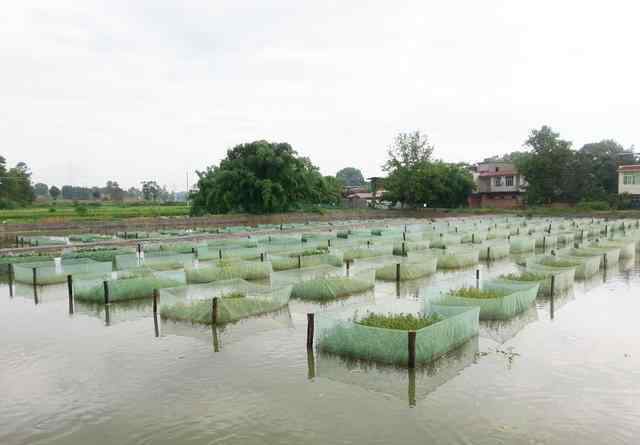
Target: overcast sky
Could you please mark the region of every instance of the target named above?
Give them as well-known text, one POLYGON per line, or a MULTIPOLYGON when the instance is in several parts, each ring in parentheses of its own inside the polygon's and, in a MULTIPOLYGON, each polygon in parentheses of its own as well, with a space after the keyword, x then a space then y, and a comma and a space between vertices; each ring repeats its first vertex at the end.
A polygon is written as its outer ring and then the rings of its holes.
POLYGON ((435 156, 448 161, 474 161, 520 148, 529 130, 547 123, 576 145, 612 137, 627 147, 640 141, 638 106, 640 102, 639 5, 632 1, 463 1, 281 0, 135 1, 21 0, 4 2, 0 16, 0 153, 11 163, 27 161, 36 180, 52 184, 96 185, 114 179, 127 188, 149 178, 174 189, 185 189, 187 174, 219 161, 233 144, 260 139, 289 142, 329 175, 346 166, 357 166, 367 176, 379 174, 388 146, 398 132, 417 130, 427 133, 436 147, 435 156))

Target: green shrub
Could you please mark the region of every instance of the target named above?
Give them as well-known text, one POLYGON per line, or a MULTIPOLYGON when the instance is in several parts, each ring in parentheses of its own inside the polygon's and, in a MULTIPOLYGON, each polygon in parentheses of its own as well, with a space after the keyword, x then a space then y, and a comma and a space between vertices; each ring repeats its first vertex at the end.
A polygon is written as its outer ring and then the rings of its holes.
POLYGON ((610 209, 609 203, 605 201, 580 201, 576 207, 581 210, 605 211, 610 209))
POLYGON ((525 282, 534 281, 540 281, 545 280, 546 277, 542 275, 530 272, 522 272, 524 273, 516 274, 514 273, 500 276, 500 278, 513 281, 521 281, 525 282))
POLYGON ((357 321, 355 323, 365 326, 389 329, 413 331, 422 329, 443 320, 443 318, 436 314, 427 315, 399 314, 385 314, 368 313, 367 316, 357 321))
POLYGON ((447 295, 454 296, 460 298, 488 299, 494 299, 502 297, 507 294, 496 291, 492 290, 493 291, 483 290, 472 287, 466 287, 449 291, 447 295))

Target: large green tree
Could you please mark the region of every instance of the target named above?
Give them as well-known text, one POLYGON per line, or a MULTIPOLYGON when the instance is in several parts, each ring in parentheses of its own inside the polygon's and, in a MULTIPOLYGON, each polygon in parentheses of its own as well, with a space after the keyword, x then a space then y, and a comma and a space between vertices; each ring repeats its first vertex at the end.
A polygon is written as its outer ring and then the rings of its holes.
POLYGON ((193 214, 238 212, 261 213, 283 212, 302 207, 306 204, 333 203, 340 198, 335 196, 336 182, 325 179, 309 159, 299 156, 288 143, 272 143, 265 141, 256 141, 251 143, 241 144, 227 151, 227 156, 218 165, 210 166, 204 171, 197 172, 199 178, 196 191, 191 194, 193 214))
POLYGON ((18 162, 14 167, 7 169, 5 157, 0 156, 0 207, 7 208, 18 206, 24 206, 32 203, 35 198, 35 194, 31 182, 31 173, 26 163, 22 162, 18 162))
POLYGON ((473 190, 475 185, 471 174, 467 165, 461 164, 452 164, 439 161, 426 163, 420 170, 418 174, 418 183, 419 187, 418 198, 429 207, 450 208, 462 207, 467 205, 467 199, 473 190))
POLYGON ((571 142, 564 140, 548 126, 544 126, 539 129, 533 129, 525 143, 525 147, 530 149, 529 155, 517 161, 516 165, 520 173, 524 175, 527 181, 526 192, 526 199, 529 204, 540 204, 566 200, 568 196, 569 185, 572 179, 571 167, 574 165, 575 153, 571 148, 571 142))
POLYGON ((400 133, 395 139, 388 151, 388 159, 382 169, 389 174, 385 180, 386 199, 413 207, 421 203, 421 196, 420 173, 428 163, 433 151, 433 147, 429 142, 427 136, 417 131, 412 133, 400 133))
POLYGON ((365 180, 363 174, 359 169, 352 167, 347 167, 342 169, 336 173, 336 178, 342 181, 345 186, 360 186, 365 184, 365 180))

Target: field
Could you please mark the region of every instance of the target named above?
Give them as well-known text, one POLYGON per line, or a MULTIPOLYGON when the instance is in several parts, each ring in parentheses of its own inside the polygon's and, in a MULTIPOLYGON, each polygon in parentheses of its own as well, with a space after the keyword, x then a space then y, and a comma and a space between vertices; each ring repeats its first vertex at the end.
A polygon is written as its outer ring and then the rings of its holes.
POLYGON ((47 204, 36 204, 31 207, 7 210, 0 210, 0 221, 6 221, 12 223, 52 223, 76 220, 88 221, 97 220, 107 220, 142 217, 184 216, 189 214, 189 205, 185 203, 157 204, 141 202, 129 203, 91 203, 74 205, 71 201, 58 201, 55 206, 47 204))

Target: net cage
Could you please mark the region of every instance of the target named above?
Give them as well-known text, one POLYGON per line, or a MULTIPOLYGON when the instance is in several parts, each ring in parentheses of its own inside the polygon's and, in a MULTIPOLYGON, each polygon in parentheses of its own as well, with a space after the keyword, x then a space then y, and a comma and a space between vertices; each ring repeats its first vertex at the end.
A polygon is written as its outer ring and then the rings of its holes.
POLYGON ((403 281, 416 279, 431 275, 435 273, 437 269, 438 261, 439 257, 418 252, 410 252, 407 257, 397 257, 376 269, 375 278, 384 281, 403 281))
POLYGON ((196 267, 185 267, 186 277, 189 284, 207 283, 222 280, 236 279, 237 278, 252 281, 269 279, 272 271, 272 266, 270 262, 253 262, 237 260, 227 261, 223 260, 212 264, 201 264, 196 267))
POLYGON ((438 257, 438 269, 454 269, 468 267, 477 264, 479 260, 480 251, 476 248, 454 247, 456 248, 436 249, 431 249, 430 253, 438 257))
POLYGON ((614 265, 619 263, 620 255, 620 248, 616 248, 593 245, 589 246, 580 246, 579 248, 571 250, 571 254, 575 256, 596 256, 600 258, 600 267, 608 266, 614 265))
POLYGON ((276 288, 256 285, 240 279, 233 279, 204 284, 182 286, 173 288, 165 288, 160 291, 160 316, 164 319, 201 324, 216 325, 234 322, 247 318, 277 311, 288 305, 292 289, 292 285, 276 288))
POLYGON ((542 233, 537 233, 532 235, 535 240, 535 244, 536 248, 540 248, 544 249, 557 246, 557 236, 553 235, 544 232, 542 233))
POLYGON ((87 243, 91 243, 110 240, 114 239, 113 235, 93 234, 73 234, 68 237, 69 241, 74 242, 87 243))
POLYGON ((430 241, 430 248, 442 248, 456 246, 461 244, 462 240, 462 234, 452 234, 440 232, 436 233, 425 232, 423 235, 423 238, 430 241))
POLYGON ((126 301, 153 297, 153 290, 178 286, 186 283, 186 278, 184 272, 178 271, 155 272, 147 270, 141 271, 136 274, 130 273, 120 274, 116 272, 114 277, 107 279, 103 277, 97 277, 89 279, 74 279, 73 284, 74 298, 81 301, 100 303, 126 301))
POLYGON ((511 233, 510 229, 506 228, 490 228, 487 230, 486 239, 489 240, 500 239, 504 239, 508 238, 511 234, 511 233))
POLYGON ((262 245, 299 245, 302 243, 302 236, 299 234, 289 234, 285 235, 269 235, 258 237, 257 236, 256 241, 262 245))
POLYGON ((395 255, 405 256, 409 252, 427 251, 430 246, 430 240, 425 240, 423 241, 395 241, 393 244, 393 249, 392 253, 395 255))
POLYGON ((475 230, 477 231, 469 231, 462 234, 461 242, 464 243, 480 244, 487 239, 487 232, 481 231, 475 230))
POLYGON ((478 334, 479 320, 479 309, 475 307, 464 307, 442 306, 433 304, 425 305, 419 302, 407 300, 398 300, 391 303, 352 307, 346 307, 315 314, 315 342, 319 351, 349 358, 402 366, 411 366, 409 360, 410 332, 415 332, 415 348, 413 352, 416 364, 428 363, 461 346, 478 334), (366 326, 360 323, 368 314, 393 315, 437 316, 440 320, 424 328, 414 331, 366 326))
POLYGON ((115 263, 116 269, 121 270, 144 266, 153 268, 157 270, 168 270, 181 268, 193 264, 194 255, 190 253, 184 254, 172 252, 155 251, 144 253, 139 256, 135 253, 119 255, 115 255, 115 263))
POLYGON ((496 260, 507 257, 510 253, 510 244, 505 240, 496 240, 492 241, 487 241, 483 243, 479 247, 479 260, 490 261, 496 260))
POLYGON ((66 237, 56 236, 29 236, 27 237, 22 237, 25 243, 26 243, 30 246, 48 246, 65 245, 69 243, 66 237))
POLYGON ((68 275, 78 276, 85 275, 97 275, 112 272, 112 262, 99 262, 84 258, 76 259, 47 261, 32 263, 20 263, 13 266, 15 282, 42 285, 65 283, 68 275))
POLYGON ((393 254, 393 245, 375 245, 370 243, 366 245, 350 247, 343 249, 343 259, 346 261, 351 261, 355 260, 380 256, 387 256, 393 254))
POLYGON ((114 262, 117 255, 132 254, 132 250, 124 248, 97 247, 89 250, 81 250, 63 253, 62 258, 63 261, 71 259, 86 258, 100 262, 114 262))
POLYGON ((575 239, 575 234, 572 232, 567 232, 569 231, 565 232, 561 232, 555 233, 555 234, 557 238, 557 243, 560 244, 568 244, 573 243, 575 239))
POLYGON ((558 251, 557 256, 547 257, 542 257, 536 260, 541 264, 548 265, 553 265, 558 264, 558 261, 567 262, 576 266, 575 278, 582 280, 589 278, 597 274, 600 269, 600 256, 584 256, 572 255, 572 252, 577 249, 569 248, 558 251))
POLYGON ((517 283, 498 280, 489 280, 481 283, 478 289, 466 286, 450 288, 430 288, 425 295, 425 301, 442 305, 464 307, 479 307, 479 320, 507 320, 525 311, 533 305, 539 290, 540 283, 517 283))
POLYGON ((527 261, 526 271, 536 275, 544 276, 545 278, 540 284, 540 289, 539 294, 543 296, 547 296, 551 295, 553 286, 553 293, 564 292, 572 288, 575 280, 575 267, 557 267, 547 266, 537 263, 534 261, 527 261))
POLYGON ((340 268, 343 264, 343 256, 341 252, 322 253, 322 251, 295 252, 287 256, 280 256, 270 255, 268 258, 272 265, 274 271, 279 271, 316 266, 325 264, 340 268))
POLYGON ((230 259, 255 260, 260 258, 262 251, 259 247, 230 247, 213 249, 209 246, 199 246, 196 250, 196 254, 198 259, 206 260, 219 259, 221 260, 230 259))
POLYGON ((326 276, 313 278, 308 280, 304 280, 293 284, 292 294, 292 298, 321 302, 335 299, 348 297, 352 295, 361 294, 374 288, 376 275, 374 270, 366 270, 351 274, 350 276, 342 276, 337 274, 330 274, 326 276))
POLYGON ((512 237, 509 239, 510 247, 510 253, 517 254, 531 252, 535 251, 536 243, 535 239, 530 237, 512 237))
POLYGON ((626 259, 631 259, 635 258, 636 246, 635 242, 628 240, 601 240, 594 243, 593 246, 596 247, 611 248, 620 249, 619 259, 623 260, 626 259))
POLYGON ((214 250, 219 249, 234 248, 245 247, 245 248, 258 246, 258 242, 256 239, 244 238, 226 238, 220 239, 207 240, 206 244, 209 248, 214 250))
POLYGON ((8 255, 0 256, 0 274, 9 274, 9 265, 12 264, 30 263, 53 262, 55 258, 47 255, 28 253, 29 254, 8 255))

